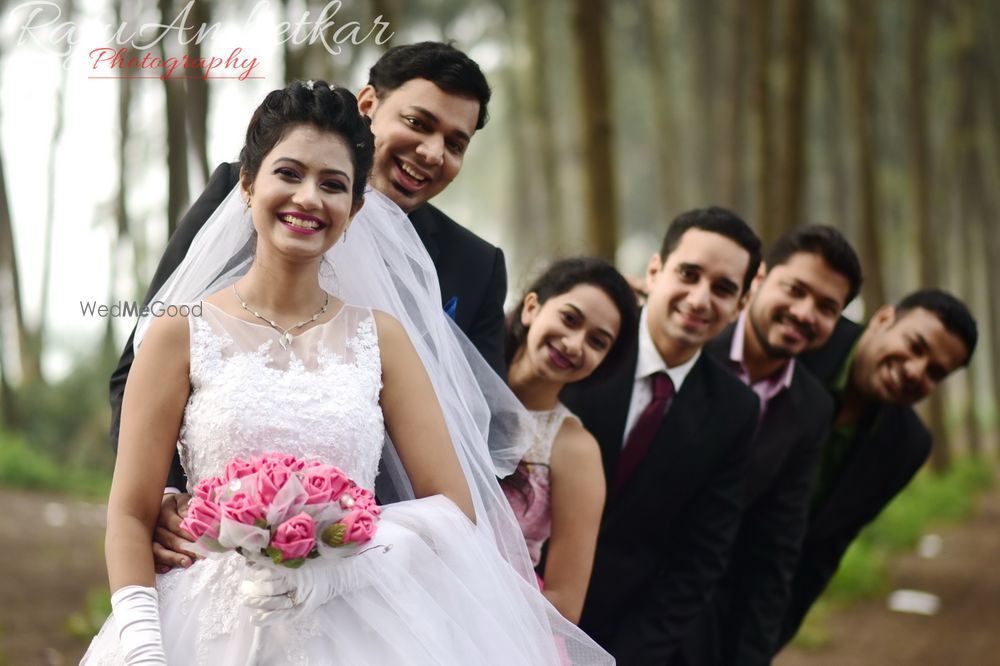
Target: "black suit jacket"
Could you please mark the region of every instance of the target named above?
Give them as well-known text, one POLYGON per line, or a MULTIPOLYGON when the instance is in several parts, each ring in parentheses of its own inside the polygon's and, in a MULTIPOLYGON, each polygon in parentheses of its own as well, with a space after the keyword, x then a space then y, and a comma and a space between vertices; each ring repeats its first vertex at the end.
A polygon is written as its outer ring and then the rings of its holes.
MULTIPOLYGON (((600 528, 594 567, 580 626, 615 656, 620 666, 636 664, 666 664, 691 622, 703 608, 724 571, 743 507, 745 454, 758 418, 758 399, 750 389, 703 353, 671 402, 649 451, 622 492, 608 498, 600 528)), ((634 353, 601 385, 573 385, 564 392, 564 400, 600 443, 606 478, 613 480, 620 454, 638 354, 634 353)))
MULTIPOLYGON (((478 237, 428 203, 410 212, 409 217, 435 265, 442 294, 442 307, 447 306, 457 324, 493 369, 504 378, 507 370, 503 355, 503 304, 506 294, 506 269, 502 251, 478 237)), ((239 164, 223 163, 216 168, 205 190, 184 216, 170 239, 146 293, 144 304, 148 303, 183 259, 195 236, 210 215, 238 182, 239 164)), ((126 380, 134 358, 133 344, 134 328, 109 383, 112 412, 111 435, 113 445, 116 449, 120 424, 121 406, 126 380)), ((171 486, 183 488, 186 481, 176 455, 168 481, 171 486)))
MULTIPOLYGON (((708 609, 702 614, 685 643, 683 659, 677 662, 694 666, 752 666, 769 664, 776 647, 807 523, 809 503, 822 448, 828 435, 833 412, 833 400, 825 389, 800 363, 796 363, 790 386, 771 399, 748 452, 746 507, 728 568, 708 609)), ((712 356, 728 368, 735 324, 705 348, 712 356)))
MULTIPOLYGON (((931 435, 912 408, 880 403, 874 407, 859 429, 852 452, 824 501, 812 509, 799 563, 792 582, 790 602, 785 616, 779 646, 786 644, 796 633, 808 610, 822 592, 835 573, 846 550, 862 528, 876 517, 883 509, 909 482, 930 456, 931 435)), ((841 317, 828 344, 820 350, 800 358, 824 385, 828 387, 863 331, 863 327, 841 317)))

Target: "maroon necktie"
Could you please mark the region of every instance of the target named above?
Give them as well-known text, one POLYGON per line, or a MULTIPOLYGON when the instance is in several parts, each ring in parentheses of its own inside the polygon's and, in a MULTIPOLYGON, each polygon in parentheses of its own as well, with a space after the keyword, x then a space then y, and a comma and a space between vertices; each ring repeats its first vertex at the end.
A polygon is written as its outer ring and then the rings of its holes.
POLYGON ((653 398, 641 414, 628 437, 617 466, 612 491, 613 495, 619 493, 646 454, 662 420, 667 404, 674 393, 674 387, 668 375, 661 371, 652 375, 653 398))

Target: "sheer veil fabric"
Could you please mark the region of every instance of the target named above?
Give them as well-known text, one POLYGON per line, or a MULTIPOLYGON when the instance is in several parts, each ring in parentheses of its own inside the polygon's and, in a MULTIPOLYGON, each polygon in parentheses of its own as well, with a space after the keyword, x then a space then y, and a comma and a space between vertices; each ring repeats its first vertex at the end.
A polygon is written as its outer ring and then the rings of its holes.
MULTIPOLYGON (((347 239, 338 241, 326 254, 320 270, 320 286, 346 303, 388 312, 402 323, 424 364, 448 424, 451 439, 471 489, 476 513, 475 533, 495 544, 504 559, 523 581, 534 587, 536 580, 520 528, 496 480, 513 472, 530 443, 533 425, 529 415, 442 308, 436 270, 406 215, 387 197, 369 187, 363 208, 352 221, 347 239)), ((251 266, 256 237, 237 185, 196 235, 184 260, 152 300, 163 305, 193 303, 235 282, 251 266)), ((533 621, 540 641, 556 640, 552 663, 607 664, 614 661, 576 627, 561 617, 540 593, 524 595, 526 606, 518 611, 533 621)), ((414 499, 413 491, 390 439, 386 435, 382 468, 375 487, 382 502, 414 499)), ((140 318, 134 337, 137 352, 154 316, 150 313, 140 318)))

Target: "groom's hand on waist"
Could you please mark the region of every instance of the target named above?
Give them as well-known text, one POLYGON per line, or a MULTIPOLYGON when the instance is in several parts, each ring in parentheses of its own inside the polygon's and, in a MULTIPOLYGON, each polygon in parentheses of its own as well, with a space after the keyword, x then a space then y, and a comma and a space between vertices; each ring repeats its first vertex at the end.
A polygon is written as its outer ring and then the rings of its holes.
POLYGON ((153 551, 156 573, 165 573, 174 567, 189 567, 197 557, 190 549, 194 537, 181 528, 181 521, 186 516, 190 495, 182 493, 165 493, 162 498, 158 521, 153 533, 153 551))

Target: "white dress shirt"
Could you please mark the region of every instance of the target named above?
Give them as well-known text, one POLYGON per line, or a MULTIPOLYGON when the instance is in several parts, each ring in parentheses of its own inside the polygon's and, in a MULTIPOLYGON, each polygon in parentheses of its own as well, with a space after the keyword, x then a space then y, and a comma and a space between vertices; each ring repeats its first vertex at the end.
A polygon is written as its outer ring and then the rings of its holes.
POLYGON ((634 378, 634 382, 622 445, 628 441, 628 437, 644 409, 652 400, 652 374, 665 371, 673 384, 675 396, 681 389, 682 384, 701 354, 701 348, 687 361, 670 369, 660 355, 654 344, 648 327, 647 310, 643 308, 640 318, 638 338, 638 360, 634 378))

